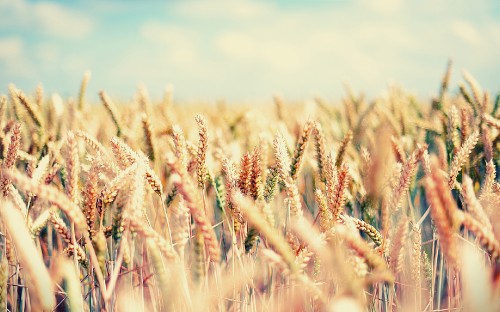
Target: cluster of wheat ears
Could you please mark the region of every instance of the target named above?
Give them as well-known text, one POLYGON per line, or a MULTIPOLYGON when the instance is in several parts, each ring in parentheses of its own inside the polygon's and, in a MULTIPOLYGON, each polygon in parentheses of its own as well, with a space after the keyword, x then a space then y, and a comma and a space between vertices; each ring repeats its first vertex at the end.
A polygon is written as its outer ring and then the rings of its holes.
POLYGON ((103 105, 86 103, 85 95, 90 76, 85 74, 77 100, 63 100, 57 95, 46 97, 41 86, 31 96, 9 84, 8 95, 0 97, 0 244, 0 310, 5 311, 277 311, 455 311, 496 311, 500 310, 500 185, 496 176, 500 160, 500 112, 498 95, 494 101, 466 71, 457 93, 447 90, 451 69, 448 65, 438 95, 428 104, 393 86, 385 95, 370 101, 348 90, 339 105, 319 98, 296 104, 275 96, 274 105, 254 107, 241 105, 181 105, 173 102, 171 89, 159 103, 151 102, 144 87, 139 88, 134 100, 117 106, 104 90, 98 94, 103 105))

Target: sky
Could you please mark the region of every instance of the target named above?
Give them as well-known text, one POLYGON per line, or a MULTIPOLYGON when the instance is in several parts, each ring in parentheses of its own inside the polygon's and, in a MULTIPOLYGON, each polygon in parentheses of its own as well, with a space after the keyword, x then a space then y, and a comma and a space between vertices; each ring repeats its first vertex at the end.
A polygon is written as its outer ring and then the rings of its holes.
POLYGON ((33 92, 38 83, 42 83, 47 94, 58 91, 63 97, 77 96, 81 80, 85 71, 90 70, 92 75, 88 88, 88 98, 97 100, 97 92, 102 89, 117 98, 132 99, 140 84, 146 86, 152 98, 160 99, 168 85, 173 86, 174 99, 247 101, 269 99, 276 93, 286 98, 303 99, 319 96, 329 99, 340 99, 344 94, 344 83, 349 83, 356 92, 362 91, 371 96, 381 94, 390 85, 396 84, 423 98, 436 95, 442 74, 449 58, 454 61, 453 85, 461 81, 461 71, 465 69, 473 75, 483 88, 495 93, 500 90, 500 0, 471 0, 385 0, 261 1, 257 0, 225 1, 116 1, 50 1, 0 0, 0 93, 5 93, 10 82, 27 92, 33 92))

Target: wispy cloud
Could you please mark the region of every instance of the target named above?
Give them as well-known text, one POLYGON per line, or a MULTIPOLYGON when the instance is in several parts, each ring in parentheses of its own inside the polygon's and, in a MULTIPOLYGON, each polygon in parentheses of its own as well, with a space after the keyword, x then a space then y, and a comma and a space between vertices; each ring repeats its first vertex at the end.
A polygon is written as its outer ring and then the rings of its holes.
POLYGON ((68 9, 58 4, 47 2, 40 2, 32 5, 32 13, 35 20, 35 27, 40 26, 43 31, 50 35, 67 39, 72 39, 76 40, 84 38, 92 31, 93 23, 90 17, 73 10, 68 9))

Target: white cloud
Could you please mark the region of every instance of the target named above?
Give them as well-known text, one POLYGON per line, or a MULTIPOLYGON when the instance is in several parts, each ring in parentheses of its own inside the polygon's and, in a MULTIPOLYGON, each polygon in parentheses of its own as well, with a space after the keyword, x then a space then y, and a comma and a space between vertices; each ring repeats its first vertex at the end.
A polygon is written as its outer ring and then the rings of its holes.
POLYGON ((269 2, 244 0, 237 1, 227 0, 222 0, 218 1, 182 1, 177 4, 175 8, 177 12, 186 17, 212 19, 227 19, 240 21, 243 19, 257 18, 266 14, 273 10, 273 6, 269 2))
POLYGON ((26 56, 26 52, 25 45, 21 38, 17 37, 6 37, 4 38, 0 38, 0 71, 6 76, 12 76, 17 78, 22 77, 27 78, 34 73, 34 67, 28 60, 26 56))
POLYGON ((375 12, 386 14, 392 14, 396 13, 401 10, 402 4, 402 0, 364 0, 366 1, 362 1, 362 5, 367 7, 371 10, 375 12))
POLYGON ((307 62, 308 56, 297 51, 297 45, 287 40, 280 40, 280 38, 267 38, 262 34, 256 33, 260 37, 255 37, 250 34, 239 32, 226 32, 219 35, 214 39, 216 47, 224 56, 243 62, 248 61, 259 64, 264 64, 272 69, 287 72, 293 71, 299 69, 307 62))
POLYGON ((197 58, 197 52, 199 48, 197 43, 199 39, 195 32, 187 28, 174 25, 164 24, 157 21, 149 21, 144 24, 141 29, 141 35, 150 42, 159 46, 166 53, 165 58, 172 62, 184 64, 194 62, 197 58))
POLYGON ((44 1, 32 3, 25 0, 0 0, 0 25, 4 28, 8 27, 19 30, 28 29, 31 31, 39 31, 46 35, 49 35, 57 38, 70 39, 81 39, 86 37, 92 31, 94 24, 93 19, 84 14, 57 3, 44 1))
POLYGON ((464 42, 473 46, 479 45, 483 41, 479 33, 473 25, 466 21, 458 20, 452 22, 451 27, 454 35, 464 41, 464 42))
POLYGON ((93 28, 93 24, 90 18, 85 15, 73 10, 71 10, 55 3, 45 2, 40 2, 32 5, 33 12, 32 12, 37 24, 41 27, 43 31, 51 35, 67 39, 79 39, 83 38, 89 34, 93 28))
MULTIPOLYGON (((446 1, 430 6, 429 0, 423 0, 427 7, 420 7, 417 2, 406 3, 400 0, 367 1, 350 3, 292 6, 260 1, 222 1, 210 2, 198 1, 178 2, 168 7, 176 17, 176 21, 149 21, 143 25, 141 34, 151 45, 162 51, 164 56, 159 62, 165 67, 178 69, 179 80, 189 81, 189 77, 210 77, 206 89, 211 85, 228 86, 228 92, 247 94, 263 94, 281 88, 284 94, 297 91, 304 95, 311 90, 319 90, 323 92, 341 91, 344 79, 372 94, 377 93, 384 89, 389 81, 396 81, 414 90, 431 92, 437 83, 448 57, 465 62, 464 66, 470 66, 477 47, 482 46, 482 62, 496 63, 493 47, 498 40, 485 41, 480 37, 486 28, 491 29, 485 33, 494 34, 499 23, 491 22, 489 27, 466 14, 466 8, 458 6, 456 10, 445 5, 446 1)), ((485 6, 475 7, 474 12, 487 12, 485 6)))
POLYGON ((58 46, 52 43, 40 43, 35 49, 36 56, 39 61, 44 65, 50 67, 52 67, 56 65, 59 60, 60 62, 60 50, 58 46))
POLYGON ((22 48, 23 44, 21 39, 17 37, 8 37, 6 38, 0 38, 0 60, 8 60, 14 58, 18 55, 22 53, 22 48))

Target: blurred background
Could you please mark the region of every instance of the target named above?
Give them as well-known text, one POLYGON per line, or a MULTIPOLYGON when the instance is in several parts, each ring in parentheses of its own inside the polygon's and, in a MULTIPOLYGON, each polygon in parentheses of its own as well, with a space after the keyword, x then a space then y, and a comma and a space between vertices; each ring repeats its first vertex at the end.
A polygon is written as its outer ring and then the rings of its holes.
POLYGON ((452 86, 459 80, 461 68, 469 71, 483 87, 495 93, 500 89, 500 1, 431 0, 409 1, 391 0, 311 1, 122 1, 51 1, 0 0, 0 86, 5 94, 9 82, 30 93, 40 81, 47 92, 58 92, 64 96, 76 96, 84 72, 89 69, 92 73, 87 95, 89 100, 97 100, 97 90, 104 89, 112 96, 125 99, 132 98, 139 84, 145 84, 152 98, 161 98, 167 85, 173 85, 175 99, 247 101, 271 99, 273 93, 298 99, 316 96, 337 100, 344 94, 343 83, 347 82, 357 91, 363 91, 370 96, 381 94, 389 85, 397 84, 421 97, 428 98, 437 92, 441 76, 449 58, 454 62, 452 86))

